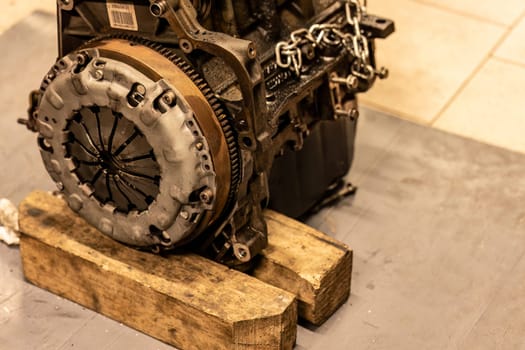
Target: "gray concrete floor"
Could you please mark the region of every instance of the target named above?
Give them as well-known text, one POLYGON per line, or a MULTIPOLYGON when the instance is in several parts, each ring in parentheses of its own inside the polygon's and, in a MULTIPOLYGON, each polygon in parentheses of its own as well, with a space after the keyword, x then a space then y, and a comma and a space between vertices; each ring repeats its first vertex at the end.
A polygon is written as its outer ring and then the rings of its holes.
MULTIPOLYGON (((522 205, 525 199, 525 156, 457 137, 368 110, 363 110, 358 133, 356 160, 349 177, 359 188, 357 195, 311 218, 308 223, 349 244, 354 250, 354 272, 351 298, 327 323, 317 329, 299 327, 297 349, 525 349, 525 210, 522 205)), ((106 318, 30 285, 23 280, 18 250, 0 245, 0 349, 169 349, 166 345, 106 318)), ((4 169, 0 176, 0 196, 18 202, 33 189, 54 189, 38 157, 34 136, 15 124, 15 119, 25 114, 28 90, 35 89, 55 58, 54 20, 52 16, 36 13, 0 36, 0 45, 4 53, 0 58, 0 102, 4 109, 0 122, 0 163, 4 169)))

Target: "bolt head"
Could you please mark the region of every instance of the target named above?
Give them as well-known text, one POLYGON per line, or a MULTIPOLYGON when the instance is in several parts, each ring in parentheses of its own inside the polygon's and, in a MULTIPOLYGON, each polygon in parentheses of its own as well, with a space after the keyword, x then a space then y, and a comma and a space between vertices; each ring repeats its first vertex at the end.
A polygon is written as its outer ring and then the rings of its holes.
POLYGON ((136 92, 140 94, 141 95, 145 95, 146 93, 146 89, 144 85, 140 84, 136 85, 136 92))
POLYGON ((352 108, 349 112, 349 116, 352 121, 356 120, 359 116, 359 112, 356 108, 352 108))
POLYGON ((162 96, 162 100, 168 105, 170 105, 170 106, 174 104, 176 97, 173 91, 168 91, 162 96))
POLYGON ((189 213, 187 211, 183 210, 184 211, 181 211, 179 215, 185 220, 188 220, 189 218, 189 213))
POLYGON ((200 192, 199 196, 201 201, 206 204, 210 204, 213 200, 213 191, 209 188, 207 188, 200 192))
POLYGON ((257 51, 254 43, 252 41, 248 46, 248 57, 251 59, 255 59, 257 56, 257 51))
POLYGON ((102 80, 104 76, 104 74, 102 70, 96 70, 94 73, 94 78, 97 80, 102 80))
POLYGON ((389 70, 387 68, 383 67, 381 67, 378 73, 378 77, 381 79, 385 79, 388 78, 389 74, 389 70))
POLYGON ((158 1, 156 1, 151 4, 150 6, 150 10, 151 14, 155 17, 160 17, 166 12, 167 6, 166 1, 162 0, 158 1))
POLYGON ((349 75, 346 80, 346 84, 348 88, 352 90, 357 88, 359 83, 358 78, 352 75, 349 75))
POLYGON ((234 253, 237 259, 241 261, 242 262, 246 262, 250 260, 251 256, 250 252, 249 247, 244 244, 236 243, 234 245, 234 253))

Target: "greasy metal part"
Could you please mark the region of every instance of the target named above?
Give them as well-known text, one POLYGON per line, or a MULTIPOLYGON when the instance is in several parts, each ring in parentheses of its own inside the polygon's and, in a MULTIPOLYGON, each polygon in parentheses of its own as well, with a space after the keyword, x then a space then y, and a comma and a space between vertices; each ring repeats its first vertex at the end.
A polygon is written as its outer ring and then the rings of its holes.
POLYGON ((232 68, 236 75, 242 96, 242 108, 238 114, 237 119, 246 121, 249 132, 240 132, 245 140, 251 141, 241 143, 244 147, 253 150, 256 146, 255 138, 265 132, 265 124, 258 121, 265 118, 266 114, 265 94, 263 80, 262 70, 259 63, 255 59, 257 55, 257 50, 253 42, 237 38, 218 32, 212 32, 205 29, 197 20, 197 13, 189 0, 150 0, 153 14, 166 19, 179 39, 179 44, 182 50, 188 54, 196 50, 201 50, 214 56, 220 57, 232 68))
POLYGON ((362 29, 367 37, 376 38, 386 38, 395 31, 394 21, 385 18, 365 13, 362 17, 360 25, 362 29))
MULTIPOLYGON (((81 183, 90 185, 94 191, 92 195, 101 203, 112 203, 120 213, 128 213, 134 210, 142 212, 148 209, 159 193, 160 169, 155 157, 154 151, 142 133, 130 120, 108 108, 93 105, 83 107, 69 120, 65 130, 70 136, 65 144, 67 158, 71 158, 72 162, 77 165, 73 171, 81 183)), ((140 103, 145 97, 146 92, 144 86, 140 85, 143 90, 140 103)))
POLYGON ((233 0, 224 0, 222 4, 221 19, 221 28, 223 32, 231 36, 238 36, 238 30, 235 16, 235 12, 233 2, 233 0))
POLYGON ((69 11, 73 9, 75 5, 75 1, 73 0, 58 0, 57 2, 59 7, 64 10, 69 11))
POLYGON ((377 79, 387 76, 387 70, 376 68, 374 39, 387 36, 394 30, 392 21, 366 14, 366 4, 356 0, 319 0, 305 1, 271 0, 260 3, 249 0, 147 0, 102 2, 97 0, 59 0, 59 59, 43 80, 41 89, 31 95, 27 119, 20 122, 39 134, 38 143, 47 169, 72 208, 103 232, 123 242, 160 251, 184 245, 222 263, 244 269, 267 244, 267 233, 262 211, 272 197, 293 215, 298 215, 340 193, 331 186, 346 173, 352 161, 355 130, 358 115, 356 94, 368 90, 377 79), (282 156, 295 163, 290 165, 274 159, 282 156), (274 180, 273 172, 286 177, 286 181, 274 180))
MULTIPOLYGON (((190 77, 187 73, 160 54, 143 45, 130 45, 128 41, 118 40, 105 40, 95 46, 106 56, 120 58, 121 53, 128 57, 143 58, 137 63, 143 65, 142 69, 154 72, 158 79, 162 78, 176 87, 188 102, 208 143, 213 163, 217 165, 216 169, 217 183, 221 184, 218 188, 219 192, 216 196, 219 208, 224 207, 227 202, 230 191, 231 181, 231 160, 227 150, 232 149, 228 145, 221 124, 209 102, 203 92, 190 77)), ((212 217, 212 222, 222 213, 217 209, 212 217)))
MULTIPOLYGON (((171 71, 165 76, 170 78, 175 82, 182 85, 181 89, 187 94, 192 97, 187 100, 195 107, 195 111, 200 115, 205 116, 202 122, 208 131, 210 138, 213 142, 213 152, 222 152, 226 147, 228 151, 229 159, 225 159, 223 153, 214 155, 214 159, 217 159, 220 164, 230 165, 230 172, 225 175, 220 181, 229 178, 231 182, 229 188, 228 198, 225 207, 229 207, 235 199, 237 189, 240 181, 241 173, 241 165, 242 161, 239 152, 233 122, 216 98, 205 80, 185 61, 174 52, 147 40, 128 35, 113 35, 106 36, 104 40, 119 39, 131 42, 132 45, 139 44, 153 50, 162 55, 179 68, 172 71, 170 66, 166 68, 171 71), (218 134, 218 126, 221 130, 226 144, 226 146, 218 134), (214 109, 212 114, 208 107, 214 109), (204 102, 203 97, 206 99, 207 103, 204 102)), ((199 150, 202 150, 203 144, 198 142, 196 146, 199 150)), ((93 42, 89 42, 83 47, 91 47, 93 42)), ((101 40, 96 38, 95 44, 101 40)), ((226 183, 223 189, 227 189, 226 183)), ((216 217, 220 214, 216 212, 216 217)))
POLYGON ((193 7, 195 8, 198 14, 198 17, 199 21, 205 21, 209 16, 212 10, 213 2, 212 0, 192 0, 193 7))
MULTIPOLYGON (((349 85, 353 85, 352 89, 357 92, 357 87, 361 91, 367 91, 374 82, 376 77, 383 79, 388 76, 388 70, 382 66, 379 70, 374 68, 370 55, 370 46, 366 35, 361 28, 361 22, 366 10, 359 0, 340 0, 344 7, 345 16, 343 21, 336 21, 324 23, 316 23, 307 28, 301 28, 292 32, 289 40, 278 42, 275 48, 276 62, 279 67, 292 70, 297 77, 301 76, 305 71, 303 65, 304 60, 313 60, 318 52, 324 50, 326 56, 335 56, 343 52, 347 53, 351 61, 352 75, 347 77, 349 85)), ((381 24, 382 20, 376 19, 381 24)))
POLYGON ((59 61, 60 70, 53 80, 45 83, 37 120, 41 141, 41 151, 46 167, 55 181, 61 183, 70 206, 103 232, 123 242, 139 246, 152 246, 173 247, 196 236, 219 216, 227 202, 231 174, 225 137, 213 110, 200 90, 185 73, 169 60, 150 48, 121 40, 114 39, 91 44, 89 49, 67 56, 59 61), (202 191, 206 191, 206 201, 200 200, 202 191))
POLYGON ((275 41, 278 37, 280 30, 280 25, 278 17, 276 16, 277 10, 277 4, 275 0, 273 1, 261 1, 259 7, 261 15, 261 26, 266 32, 265 39, 275 41))
POLYGON ((323 196, 305 215, 311 215, 317 213, 324 208, 331 206, 338 203, 345 198, 354 195, 357 191, 357 187, 340 179, 327 189, 325 194, 323 196))

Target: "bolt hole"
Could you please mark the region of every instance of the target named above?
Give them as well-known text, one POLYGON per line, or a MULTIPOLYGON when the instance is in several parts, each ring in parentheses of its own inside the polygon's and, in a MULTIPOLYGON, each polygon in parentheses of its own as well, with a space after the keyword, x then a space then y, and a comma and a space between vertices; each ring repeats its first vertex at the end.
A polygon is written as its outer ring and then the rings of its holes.
POLYGON ((38 140, 37 142, 40 148, 41 149, 46 152, 53 154, 53 149, 52 147, 47 140, 40 136, 39 138, 38 136, 38 140))
POLYGON ((165 243, 169 243, 171 240, 163 235, 163 231, 161 230, 157 227, 153 225, 150 225, 149 230, 151 235, 155 236, 156 237, 165 243))
POLYGON ((193 50, 193 46, 191 42, 187 39, 186 39, 183 38, 179 40, 179 45, 183 52, 186 53, 191 53, 193 50))
POLYGON ((134 107, 134 108, 138 106, 141 102, 143 102, 145 98, 146 90, 145 88, 142 84, 138 83, 134 83, 131 88, 130 91, 127 96, 127 100, 130 106, 134 107))
POLYGON ((241 259, 246 257, 247 255, 247 251, 243 248, 239 248, 238 250, 238 254, 241 259))
POLYGON ((384 19, 376 19, 376 23, 381 24, 385 24, 386 22, 386 20, 384 19))
POLYGON ((97 68, 103 68, 105 66, 106 62, 102 60, 98 59, 93 62, 93 66, 97 68))
POLYGON ((256 57, 256 53, 257 53, 255 48, 252 46, 250 46, 248 50, 248 55, 250 58, 254 58, 256 57))
POLYGON ((203 188, 200 188, 191 192, 188 198, 190 203, 200 202, 200 194, 205 188, 206 187, 201 187, 203 188))
POLYGON ((163 7, 159 4, 158 3, 154 3, 150 5, 150 11, 154 17, 159 17, 162 15, 163 11, 163 7))
POLYGON ((245 136, 242 140, 243 144, 247 147, 252 147, 253 143, 251 139, 252 138, 246 137, 245 136))

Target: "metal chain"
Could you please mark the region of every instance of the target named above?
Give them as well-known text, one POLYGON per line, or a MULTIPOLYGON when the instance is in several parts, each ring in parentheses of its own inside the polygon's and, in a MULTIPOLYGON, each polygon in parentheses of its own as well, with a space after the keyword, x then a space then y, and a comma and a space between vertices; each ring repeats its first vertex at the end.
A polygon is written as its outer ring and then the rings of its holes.
POLYGON ((303 65, 303 54, 312 60, 315 56, 315 49, 321 45, 324 45, 336 47, 342 44, 344 48, 351 56, 356 58, 351 68, 352 74, 360 78, 368 80, 372 79, 376 75, 374 68, 370 64, 370 56, 368 42, 367 38, 361 34, 360 22, 366 10, 366 0, 362 6, 360 0, 338 0, 345 5, 345 11, 346 23, 340 24, 314 24, 308 29, 302 28, 292 32, 288 41, 282 41, 277 44, 275 49, 276 57, 276 62, 279 67, 292 70, 296 76, 300 76, 303 65), (353 33, 345 32, 343 28, 349 25, 353 28, 353 33))

